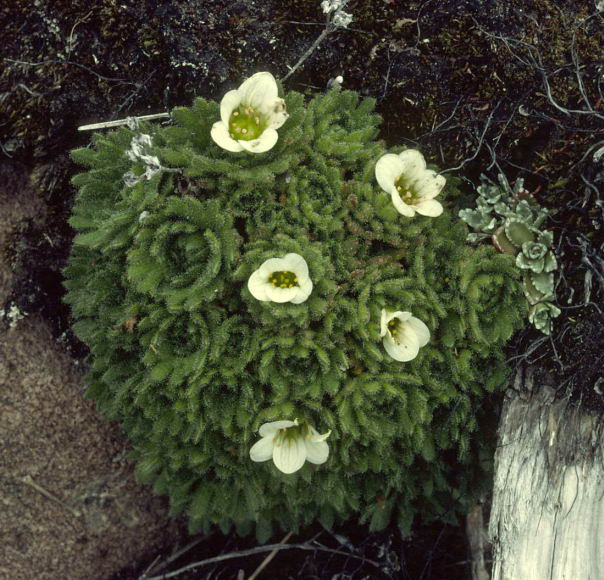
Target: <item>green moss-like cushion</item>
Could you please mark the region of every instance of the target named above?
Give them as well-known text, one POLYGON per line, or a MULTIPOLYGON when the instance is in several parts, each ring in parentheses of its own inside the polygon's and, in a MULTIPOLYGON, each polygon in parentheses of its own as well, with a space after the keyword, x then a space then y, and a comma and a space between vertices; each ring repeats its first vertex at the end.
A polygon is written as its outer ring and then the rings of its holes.
MULTIPOLYGON (((119 420, 134 445, 139 477, 171 497, 174 514, 186 510, 193 530, 235 525, 241 534, 254 529, 261 540, 270 537, 274 523, 291 530, 319 518, 326 525, 355 516, 378 530, 394 518, 406 534, 414 516, 449 517, 471 501, 488 466, 493 425, 478 433, 485 396, 505 382, 501 346, 521 324, 523 300, 513 259, 489 249, 465 246, 466 226, 445 213, 439 217, 401 216, 375 181, 374 164, 387 150, 377 139, 379 116, 372 112, 374 101, 336 90, 304 104, 302 95, 292 92, 285 97, 289 115, 272 150, 262 154, 230 153, 213 144, 209 131, 219 116, 219 105, 198 98, 193 107, 174 110, 175 124, 166 127, 143 125, 135 132, 125 128, 93 139, 93 148, 74 151, 74 160, 91 168, 73 179, 79 190, 70 224, 78 231, 66 275, 67 298, 76 320, 74 330, 90 347, 89 395, 109 417, 119 420), (306 464, 294 474, 282 474, 271 461, 254 464, 249 454, 263 422, 305 419, 321 433, 331 430, 328 461, 320 465, 306 464), (248 291, 247 280, 266 260, 291 253, 301 255, 307 263, 313 284, 311 296, 300 304, 259 301, 248 291), (430 340, 409 363, 396 361, 385 352, 380 334, 381 310, 410 312, 429 327, 430 340), (136 132, 151 135, 150 152, 164 168, 144 176, 145 164, 126 155, 136 132)), ((451 177, 439 200, 456 191, 451 177)))

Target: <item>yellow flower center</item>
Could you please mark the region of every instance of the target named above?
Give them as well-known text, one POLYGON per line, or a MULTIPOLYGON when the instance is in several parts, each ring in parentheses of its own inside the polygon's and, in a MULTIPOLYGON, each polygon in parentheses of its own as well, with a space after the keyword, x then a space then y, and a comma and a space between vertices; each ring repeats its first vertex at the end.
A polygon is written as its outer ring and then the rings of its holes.
POLYGON ((244 140, 248 141, 258 138, 267 127, 267 122, 264 116, 250 106, 244 105, 240 105, 237 109, 233 111, 229 120, 229 133, 231 137, 236 140, 244 140))
POLYGON ((411 184, 407 183, 402 174, 395 181, 395 186, 403 202, 407 204, 411 204, 416 201, 419 197, 418 193, 411 187, 411 184))
POLYGON ((275 287, 284 288, 292 288, 295 286, 299 286, 297 276, 293 273, 289 271, 276 271, 271 273, 268 277, 269 282, 275 287))

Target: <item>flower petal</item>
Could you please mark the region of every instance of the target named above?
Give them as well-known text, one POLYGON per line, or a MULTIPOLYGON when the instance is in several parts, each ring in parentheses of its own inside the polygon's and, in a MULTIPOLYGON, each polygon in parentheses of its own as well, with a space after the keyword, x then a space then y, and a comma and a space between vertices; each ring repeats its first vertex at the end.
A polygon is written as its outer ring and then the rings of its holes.
POLYGON ((329 448, 328 444, 324 441, 314 442, 306 438, 305 442, 306 448, 306 460, 314 464, 321 464, 326 462, 328 458, 329 454, 329 448))
POLYGON ((272 149, 278 140, 278 134, 276 130, 269 127, 264 130, 258 138, 247 141, 243 140, 238 141, 242 148, 251 153, 262 153, 272 149))
POLYGON ((285 269, 290 271, 296 274, 300 278, 305 278, 309 276, 309 272, 307 263, 304 258, 300 255, 295 253, 287 253, 283 258, 285 265, 285 269))
POLYGON ((381 319, 380 324, 381 328, 380 332, 380 336, 384 336, 386 335, 388 331, 387 324, 391 318, 388 318, 389 314, 392 314, 387 311, 388 310, 382 309, 381 314, 381 319))
POLYGON ((283 420, 279 421, 275 421, 263 424, 260 428, 258 432, 261 437, 265 437, 269 435, 273 435, 277 433, 278 430, 290 427, 297 425, 297 421, 283 420))
POLYGON ((420 202, 415 206, 416 211, 421 215, 431 217, 437 217, 441 215, 443 211, 443 206, 437 201, 432 199, 420 202))
POLYGON ((298 304, 302 303, 307 300, 311 293, 313 288, 313 284, 309 277, 303 280, 299 280, 299 286, 297 289, 298 291, 296 295, 291 301, 294 304, 298 304))
POLYGON ((255 462, 260 462, 269 460, 273 456, 274 444, 274 436, 270 435, 262 438, 253 445, 250 449, 250 459, 255 462))
POLYGON ((331 434, 331 430, 330 430, 323 434, 320 434, 314 427, 310 426, 310 441, 314 442, 318 442, 326 440, 331 434))
POLYGON ((405 203, 401 198, 399 193, 393 185, 391 193, 392 202, 398 212, 403 215, 407 217, 413 217, 415 214, 415 208, 405 203))
POLYGON ((306 460, 307 452, 306 446, 302 437, 296 437, 291 439, 276 441, 273 450, 273 460, 277 468, 284 473, 289 474, 293 473, 301 468, 306 460))
POLYGON ((431 170, 426 170, 423 175, 418 178, 413 184, 413 186, 423 200, 433 199, 435 197, 439 194, 446 183, 446 179, 442 176, 437 174, 431 170))
POLYGON ((268 278, 269 275, 276 271, 282 271, 286 270, 286 264, 282 258, 270 258, 261 264, 257 271, 268 278))
POLYGON ((392 358, 398 361, 405 362, 409 361, 415 358, 419 351, 419 341, 417 336, 414 331, 402 331, 397 336, 398 343, 396 343, 390 334, 384 337, 383 344, 386 351, 392 358))
POLYGON ((258 108, 262 110, 263 105, 267 103, 273 104, 278 96, 278 89, 274 76, 269 72, 260 72, 253 75, 242 83, 238 90, 241 95, 242 104, 249 105, 254 108, 258 108))
POLYGON ((419 347, 425 346, 429 342, 430 338, 430 333, 429 329, 426 324, 419 319, 415 317, 410 317, 404 324, 405 327, 409 327, 416 333, 419 343, 419 347))
POLYGON ((238 152, 243 151, 243 146, 242 148, 239 142, 231 138, 227 126, 221 121, 217 121, 213 126, 211 130, 211 137, 217 145, 226 150, 232 152, 238 152))
POLYGON ((232 112, 240 105, 241 101, 241 93, 237 90, 231 90, 224 95, 221 101, 220 106, 220 115, 222 123, 228 128, 232 112))
POLYGON ((252 273, 252 274, 248 280, 248 289, 254 298, 258 300, 264 301, 268 301, 269 299, 267 295, 267 288, 272 286, 268 281, 266 276, 263 276, 259 269, 252 273))
POLYGON ((275 286, 267 285, 266 293, 269 300, 278 303, 283 303, 292 301, 293 298, 295 298, 299 291, 299 287, 286 288, 282 288, 275 286))
POLYGON ((286 112, 286 107, 284 99, 276 99, 268 109, 267 111, 262 111, 268 118, 268 125, 270 128, 277 129, 281 127, 285 122, 290 115, 286 112))
POLYGON ((378 160, 375 167, 375 174, 377 182, 384 191, 390 192, 394 186, 395 182, 402 173, 404 169, 404 165, 398 155, 392 154, 386 154, 381 157, 378 160))
POLYGON ((402 322, 409 320, 412 316, 411 312, 405 311, 397 311, 393 313, 392 314, 392 318, 398 318, 402 322))
POLYGON ((414 180, 421 176, 426 168, 426 162, 421 152, 414 149, 409 149, 400 153, 398 156, 402 163, 404 176, 405 180, 410 181, 414 180))

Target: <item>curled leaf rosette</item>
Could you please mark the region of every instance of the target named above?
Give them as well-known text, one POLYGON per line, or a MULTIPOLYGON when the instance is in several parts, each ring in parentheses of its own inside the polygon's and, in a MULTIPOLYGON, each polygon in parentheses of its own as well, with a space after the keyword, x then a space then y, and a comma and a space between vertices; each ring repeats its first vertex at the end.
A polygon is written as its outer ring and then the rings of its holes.
POLYGON ((515 329, 514 322, 518 314, 519 273, 512 257, 502 254, 496 254, 493 248, 482 246, 470 257, 469 253, 461 263, 460 290, 466 304, 467 319, 473 339, 486 343, 508 340, 515 329))
POLYGON ((141 223, 141 227, 127 256, 128 264, 127 275, 139 292, 163 296, 169 308, 191 310, 216 297, 224 290, 234 259, 238 237, 231 224, 231 220, 216 201, 201 202, 191 197, 180 198, 170 197, 160 209, 150 212, 141 223))

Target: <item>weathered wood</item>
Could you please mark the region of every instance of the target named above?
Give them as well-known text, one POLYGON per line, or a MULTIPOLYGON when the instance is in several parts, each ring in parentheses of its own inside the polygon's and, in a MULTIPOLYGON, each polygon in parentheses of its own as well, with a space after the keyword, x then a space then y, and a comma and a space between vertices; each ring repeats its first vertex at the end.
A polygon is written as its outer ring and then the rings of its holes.
POLYGON ((489 575, 485 566, 486 536, 486 531, 484 527, 483 509, 482 505, 478 504, 469 511, 466 517, 466 533, 470 550, 471 560, 471 568, 472 580, 489 580, 489 575))
POLYGON ((602 418, 562 400, 554 400, 555 390, 542 386, 536 393, 520 394, 511 390, 506 400, 500 421, 498 449, 496 455, 494 493, 489 528, 494 554, 492 580, 604 580, 604 443, 602 418))
POLYGON ((84 131, 111 128, 127 124, 133 120, 136 121, 147 121, 161 119, 166 119, 170 117, 170 112, 165 112, 163 113, 152 114, 135 117, 129 117, 121 119, 80 126, 78 127, 78 131, 84 131))

